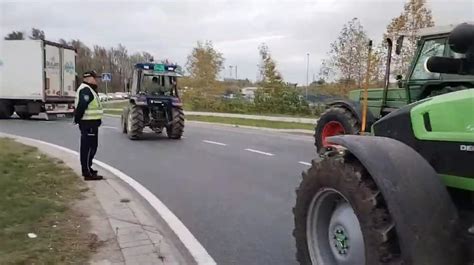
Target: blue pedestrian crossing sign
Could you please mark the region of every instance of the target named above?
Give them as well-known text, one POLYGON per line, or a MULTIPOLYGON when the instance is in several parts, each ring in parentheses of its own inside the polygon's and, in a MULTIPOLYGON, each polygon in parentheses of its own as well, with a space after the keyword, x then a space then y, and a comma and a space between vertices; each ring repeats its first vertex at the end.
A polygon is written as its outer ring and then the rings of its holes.
POLYGON ((111 73, 102 73, 102 78, 101 78, 103 82, 107 82, 111 81, 112 76, 111 73))

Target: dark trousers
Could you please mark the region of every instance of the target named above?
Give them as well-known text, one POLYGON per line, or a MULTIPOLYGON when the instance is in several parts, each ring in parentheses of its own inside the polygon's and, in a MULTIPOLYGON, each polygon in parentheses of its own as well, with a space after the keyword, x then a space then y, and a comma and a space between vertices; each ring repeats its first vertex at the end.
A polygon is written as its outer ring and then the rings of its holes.
POLYGON ((94 121, 88 120, 86 121, 81 121, 79 124, 79 128, 81 132, 80 153, 80 157, 82 172, 83 176, 92 176, 92 162, 96 153, 98 145, 98 131, 100 124, 100 120, 94 121))

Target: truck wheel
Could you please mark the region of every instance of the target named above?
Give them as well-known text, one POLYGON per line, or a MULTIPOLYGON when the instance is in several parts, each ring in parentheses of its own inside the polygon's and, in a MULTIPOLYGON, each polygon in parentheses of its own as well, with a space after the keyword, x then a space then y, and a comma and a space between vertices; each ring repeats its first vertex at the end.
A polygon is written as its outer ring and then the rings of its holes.
POLYGON ((127 117, 127 128, 126 126, 128 137, 133 140, 138 139, 144 127, 144 121, 143 110, 139 107, 135 105, 132 105, 129 110, 127 117))
POLYGON ((0 119, 5 119, 9 118, 13 115, 14 111, 14 107, 12 103, 8 100, 0 100, 0 119))
POLYGON ((22 119, 30 119, 32 115, 33 114, 31 114, 27 112, 16 112, 17 115, 22 119))
POLYGON ((172 119, 171 123, 167 128, 167 134, 168 138, 173 139, 180 139, 182 136, 184 129, 184 113, 182 109, 183 108, 173 108, 172 111, 172 119))
POLYGON ((332 136, 344 134, 358 134, 360 129, 359 122, 357 118, 348 110, 344 108, 340 107, 329 107, 320 117, 317 123, 315 130, 315 144, 318 153, 324 153, 326 147, 328 147, 327 138, 332 136))
POLYGON ((332 156, 317 162, 313 161, 313 165, 308 171, 303 173, 303 179, 296 193, 297 197, 295 207, 293 208, 295 227, 293 234, 296 240, 297 258, 300 264, 327 265, 352 264, 362 265, 401 264, 401 255, 394 223, 386 206, 385 201, 372 178, 362 165, 353 157, 332 156))

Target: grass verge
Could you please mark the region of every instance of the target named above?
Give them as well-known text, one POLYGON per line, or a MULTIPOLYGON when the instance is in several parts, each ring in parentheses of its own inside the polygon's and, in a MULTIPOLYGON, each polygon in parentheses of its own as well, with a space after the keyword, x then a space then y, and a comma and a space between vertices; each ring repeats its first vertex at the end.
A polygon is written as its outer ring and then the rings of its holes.
POLYGON ((112 108, 121 109, 128 105, 128 101, 105 101, 107 102, 102 102, 102 106, 105 108, 112 108))
MULTIPOLYGON (((186 120, 196 121, 200 121, 214 123, 230 124, 237 125, 258 127, 280 129, 302 129, 313 130, 315 125, 309 124, 289 122, 270 121, 264 120, 257 120, 240 118, 218 117, 211 116, 189 115, 185 115, 186 120)), ((104 112, 107 114, 117 115, 121 115, 123 111, 113 110, 105 110, 104 112)))
POLYGON ((302 129, 313 130, 315 125, 309 124, 289 122, 270 121, 264 120, 257 120, 237 118, 206 116, 190 115, 186 115, 186 120, 203 121, 203 122, 220 123, 238 125, 246 126, 259 127, 279 129, 302 129))
POLYGON ((64 165, 62 161, 50 158, 39 152, 36 148, 24 145, 7 138, 0 138, 0 264, 86 264, 90 254, 96 247, 96 239, 88 233, 88 224, 84 216, 72 208, 73 202, 81 198, 81 193, 87 189, 72 170, 64 165), (28 233, 34 233, 38 237, 30 238, 28 233))

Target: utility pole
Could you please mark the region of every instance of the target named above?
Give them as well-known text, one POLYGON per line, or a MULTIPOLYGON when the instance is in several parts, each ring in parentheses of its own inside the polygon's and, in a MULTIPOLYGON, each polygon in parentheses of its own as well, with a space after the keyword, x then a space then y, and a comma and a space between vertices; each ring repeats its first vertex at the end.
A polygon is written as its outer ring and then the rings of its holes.
POLYGON ((229 66, 230 72, 230 79, 232 79, 232 70, 233 66, 231 65, 229 66))
POLYGON ((236 69, 238 69, 237 65, 235 65, 235 78, 237 81, 238 78, 238 74, 237 76, 238 70, 236 69))
POLYGON ((307 55, 307 59, 306 80, 305 97, 307 101, 308 96, 308 92, 309 80, 309 58, 310 54, 308 52, 307 55))

